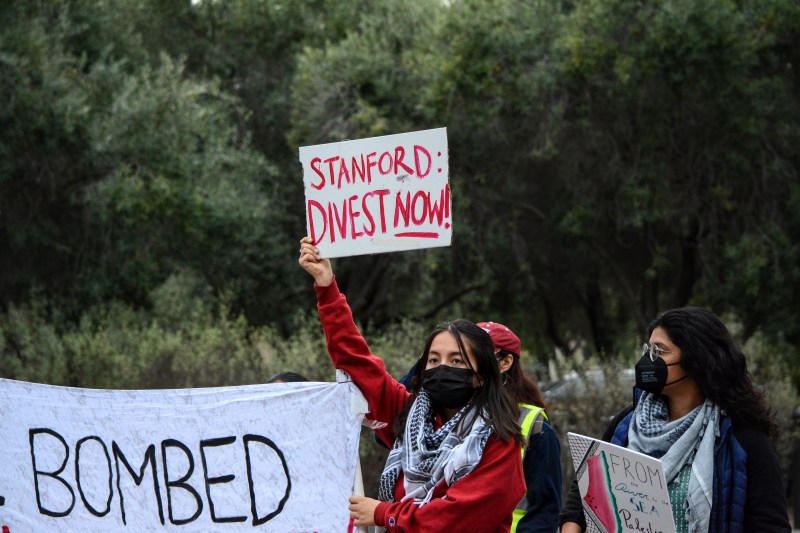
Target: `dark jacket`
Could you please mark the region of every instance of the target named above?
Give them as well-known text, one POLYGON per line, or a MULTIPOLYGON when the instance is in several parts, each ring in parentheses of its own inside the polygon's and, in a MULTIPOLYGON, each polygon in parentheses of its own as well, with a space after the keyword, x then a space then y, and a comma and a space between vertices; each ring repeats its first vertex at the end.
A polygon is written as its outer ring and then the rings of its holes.
MULTIPOLYGON (((791 532, 781 471, 777 454, 767 435, 756 429, 744 427, 734 427, 729 416, 723 415, 720 421, 720 434, 715 445, 714 487, 711 516, 710 533, 766 533, 791 532)), ((602 439, 620 446, 628 446, 628 430, 635 405, 632 404, 618 414, 608 425, 602 439)), ((573 481, 572 486, 566 499, 560 522, 576 522, 585 532, 586 524, 577 482, 573 481)), ((642 393, 636 389, 634 404, 642 393)))

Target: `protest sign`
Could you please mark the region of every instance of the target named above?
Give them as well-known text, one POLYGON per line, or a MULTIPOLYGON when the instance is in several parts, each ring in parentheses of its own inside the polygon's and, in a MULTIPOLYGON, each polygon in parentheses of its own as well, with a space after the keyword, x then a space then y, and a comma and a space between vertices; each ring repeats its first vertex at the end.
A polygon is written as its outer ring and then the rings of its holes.
POLYGON ((452 222, 446 128, 428 130, 303 147, 298 152, 302 164, 306 203, 307 231, 323 257, 337 257, 446 246, 451 244, 452 222))
POLYGON ((43 385, 2 379, 0 385, 0 523, 14 533, 49 531, 103 532, 114 531, 168 531, 197 532, 278 531, 286 533, 343 532, 348 524, 347 498, 352 494, 357 463, 360 424, 366 403, 353 383, 297 383, 182 390, 95 390, 43 385))
POLYGON ((570 451, 575 469, 587 525, 587 532, 618 533, 631 532, 674 533, 675 529, 663 467, 658 459, 599 440, 569 432, 568 437, 570 451))

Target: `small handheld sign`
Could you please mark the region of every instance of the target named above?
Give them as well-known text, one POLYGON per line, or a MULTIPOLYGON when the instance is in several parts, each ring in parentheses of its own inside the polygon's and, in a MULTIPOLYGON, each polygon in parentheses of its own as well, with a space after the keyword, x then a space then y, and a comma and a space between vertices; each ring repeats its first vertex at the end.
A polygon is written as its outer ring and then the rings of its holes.
POLYGON ((575 469, 587 525, 587 532, 618 533, 634 532, 675 533, 675 527, 663 467, 658 459, 606 442, 569 432, 568 437, 570 451, 575 469))
POLYGON ((323 257, 337 257, 447 246, 452 242, 452 220, 446 127, 407 133, 303 147, 298 152, 302 166, 306 201, 307 231, 323 257))

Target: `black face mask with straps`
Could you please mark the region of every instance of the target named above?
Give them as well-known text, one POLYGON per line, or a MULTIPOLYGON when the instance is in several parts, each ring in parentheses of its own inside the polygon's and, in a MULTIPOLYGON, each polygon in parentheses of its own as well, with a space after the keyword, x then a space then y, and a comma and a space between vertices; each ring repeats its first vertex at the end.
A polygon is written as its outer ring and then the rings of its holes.
POLYGON ((680 365, 680 361, 669 364, 665 363, 660 357, 653 361, 646 352, 635 365, 635 369, 636 387, 645 391, 656 394, 660 394, 664 387, 678 382, 688 377, 688 374, 667 384, 668 366, 680 365))
POLYGON ((454 409, 462 407, 470 400, 475 391, 473 380, 473 371, 466 368, 456 368, 443 364, 425 371, 423 377, 422 386, 436 404, 447 408, 454 409))

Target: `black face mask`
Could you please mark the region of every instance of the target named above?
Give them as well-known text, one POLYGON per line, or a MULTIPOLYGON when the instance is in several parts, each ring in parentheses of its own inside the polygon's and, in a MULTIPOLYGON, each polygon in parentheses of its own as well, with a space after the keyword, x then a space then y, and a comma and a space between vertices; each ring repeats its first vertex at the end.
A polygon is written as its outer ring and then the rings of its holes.
POLYGON ((422 385, 434 402, 441 406, 452 409, 463 407, 470 399, 476 390, 473 384, 473 371, 465 368, 455 368, 445 365, 440 365, 424 372, 422 385))
POLYGON ((664 387, 678 382, 688 377, 688 374, 670 383, 666 382, 668 374, 668 366, 680 365, 680 361, 675 363, 667 364, 661 358, 651 361, 649 356, 646 352, 635 365, 635 369, 636 387, 645 391, 656 394, 660 394, 664 387))

